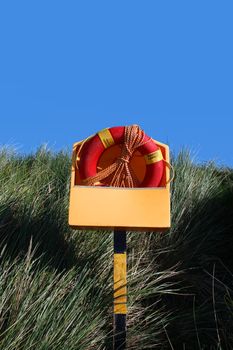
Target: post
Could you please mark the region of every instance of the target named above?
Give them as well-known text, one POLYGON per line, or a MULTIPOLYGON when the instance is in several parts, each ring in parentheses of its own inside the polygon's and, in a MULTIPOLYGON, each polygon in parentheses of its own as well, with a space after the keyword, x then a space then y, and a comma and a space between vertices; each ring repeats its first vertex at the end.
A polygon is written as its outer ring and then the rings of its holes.
POLYGON ((126 243, 126 231, 115 230, 114 233, 114 347, 113 345, 114 350, 124 350, 126 347, 126 331, 127 297, 127 266, 126 243))

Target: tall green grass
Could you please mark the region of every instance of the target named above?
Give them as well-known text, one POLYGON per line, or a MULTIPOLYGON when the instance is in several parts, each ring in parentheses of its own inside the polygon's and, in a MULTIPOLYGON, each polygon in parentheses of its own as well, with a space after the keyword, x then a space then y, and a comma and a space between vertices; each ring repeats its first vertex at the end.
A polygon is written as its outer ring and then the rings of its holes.
MULTIPOLYGON (((0 150, 0 250, 1 254, 0 275, 0 350, 30 349, 41 350, 77 349, 82 350, 97 349, 112 349, 112 264, 113 255, 112 233, 105 231, 85 232, 72 230, 68 226, 69 182, 71 162, 70 155, 64 152, 54 153, 41 147, 35 154, 23 157, 8 149, 0 150)), ((146 233, 128 232, 129 306, 127 344, 127 349, 233 349, 233 298, 232 293, 233 253, 233 170, 225 168, 220 168, 211 163, 203 165, 195 165, 187 151, 182 151, 173 161, 176 174, 175 180, 172 184, 172 228, 164 233, 146 233)))

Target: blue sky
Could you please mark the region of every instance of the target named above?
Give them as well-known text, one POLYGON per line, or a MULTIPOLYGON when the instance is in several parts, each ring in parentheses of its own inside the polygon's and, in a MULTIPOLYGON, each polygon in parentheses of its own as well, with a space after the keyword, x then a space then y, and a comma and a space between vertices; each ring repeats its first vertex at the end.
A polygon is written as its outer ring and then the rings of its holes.
POLYGON ((138 124, 152 137, 170 145, 173 151, 178 152, 183 145, 198 153, 197 160, 205 162, 214 159, 221 164, 233 166, 233 139, 232 135, 233 117, 233 47, 232 43, 233 23, 232 19, 233 1, 159 1, 155 0, 81 1, 23 1, 1 1, 0 9, 0 145, 15 145, 21 153, 34 152, 39 145, 46 143, 54 150, 71 149, 72 144, 105 127, 120 125, 138 124))

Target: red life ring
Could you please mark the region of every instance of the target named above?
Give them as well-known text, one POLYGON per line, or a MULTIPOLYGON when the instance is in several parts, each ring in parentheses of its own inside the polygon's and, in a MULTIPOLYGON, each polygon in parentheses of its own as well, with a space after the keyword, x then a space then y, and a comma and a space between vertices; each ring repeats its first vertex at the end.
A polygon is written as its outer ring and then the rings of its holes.
MULTIPOLYGON (((103 153, 107 148, 117 144, 122 144, 124 141, 124 135, 125 127, 121 126, 102 130, 94 136, 89 139, 83 146, 81 155, 78 167, 79 169, 80 178, 84 180, 97 174, 97 165, 100 158, 103 153)), ((156 143, 149 137, 145 133, 145 137, 144 139, 146 143, 138 148, 137 150, 144 156, 146 164, 146 173, 140 187, 158 187, 160 184, 163 176, 164 170, 164 163, 162 154, 160 149, 156 143)))

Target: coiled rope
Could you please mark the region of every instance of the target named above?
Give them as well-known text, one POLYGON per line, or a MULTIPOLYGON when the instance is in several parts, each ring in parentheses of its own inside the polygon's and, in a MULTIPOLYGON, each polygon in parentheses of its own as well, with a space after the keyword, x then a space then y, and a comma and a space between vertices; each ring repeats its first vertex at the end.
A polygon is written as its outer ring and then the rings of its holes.
POLYGON ((100 171, 94 176, 83 180, 83 184, 89 186, 102 184, 101 181, 104 180, 104 184, 109 186, 118 187, 136 187, 140 184, 130 164, 130 159, 132 158, 133 154, 138 148, 151 141, 151 139, 145 140, 145 135, 144 131, 140 129, 139 125, 133 125, 131 126, 126 126, 124 132, 124 141, 122 145, 121 154, 111 165, 100 171))
MULTIPOLYGON (((126 126, 124 132, 124 141, 122 145, 120 156, 109 166, 104 169, 99 171, 96 175, 83 180, 82 179, 82 184, 86 186, 100 185, 116 187, 130 187, 128 188, 138 187, 140 183, 135 173, 130 164, 130 160, 137 149, 147 143, 151 141, 151 138, 145 141, 145 134, 143 130, 137 125, 133 125, 131 126, 126 126)), ((76 163, 77 169, 80 159, 80 154, 85 142, 89 140, 93 136, 90 136, 82 142, 76 157, 76 163)), ((166 183, 170 183, 174 178, 174 170, 171 164, 167 162, 163 159, 166 166, 173 171, 173 175, 166 183)))

